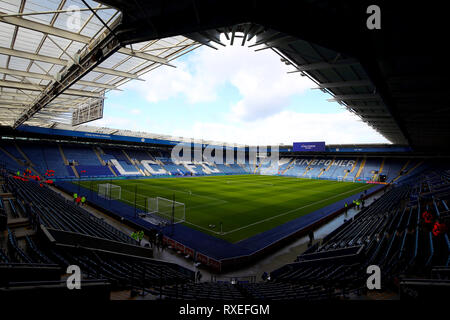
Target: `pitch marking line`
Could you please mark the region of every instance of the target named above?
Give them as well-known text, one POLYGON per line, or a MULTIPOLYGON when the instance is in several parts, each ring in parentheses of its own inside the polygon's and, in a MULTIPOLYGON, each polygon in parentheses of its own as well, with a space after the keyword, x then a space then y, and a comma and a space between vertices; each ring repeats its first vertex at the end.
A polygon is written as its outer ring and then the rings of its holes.
MULTIPOLYGON (((216 201, 211 203, 211 202, 206 204, 202 204, 186 208, 186 210, 196 209, 199 208, 206 207, 210 207, 220 205, 227 203, 229 202, 225 200, 218 200, 216 201)), ((132 202, 123 198, 119 199, 121 200, 134 205, 134 202, 132 202)), ((135 205, 140 208, 144 209, 146 208, 139 204, 135 205)), ((140 196, 147 198, 149 198, 141 194, 137 194, 140 196)), ((183 204, 185 204, 184 202, 183 204)))
POLYGON ((353 192, 357 190, 363 189, 365 186, 359 188, 345 192, 336 195, 328 198, 323 199, 307 205, 293 209, 283 213, 258 221, 242 227, 237 228, 233 230, 226 232, 222 234, 225 235, 236 232, 261 223, 266 222, 285 215, 292 213, 297 211, 314 205, 334 198, 341 196, 341 195, 353 192))
POLYGON ((229 202, 225 200, 221 200, 216 202, 204 204, 193 206, 185 209, 187 210, 196 209, 206 207, 210 207, 220 205, 227 203, 229 202))
MULTIPOLYGON (((219 235, 225 235, 256 225, 264 222, 269 221, 278 217, 286 215, 291 213, 305 208, 331 199, 338 197, 344 194, 350 193, 364 188, 365 186, 363 187, 341 193, 331 197, 324 199, 318 201, 298 208, 293 209, 275 216, 270 217, 242 227, 226 232, 220 232, 212 230, 190 222, 185 219, 184 223, 191 225, 203 230, 219 235)), ((213 199, 218 201, 213 204, 212 203, 205 206, 214 206, 219 204, 218 202, 228 202, 228 201, 200 195, 195 196, 208 198, 213 199)), ((185 193, 189 193, 189 192, 172 189, 166 187, 156 186, 160 188, 178 192, 185 193)), ((137 184, 145 185, 147 184, 137 182, 137 184)), ((193 192, 192 195, 196 195, 193 192)), ((196 206, 197 209, 200 206, 196 206)), ((129 201, 124 200, 128 203, 129 201)))
MULTIPOLYGON (((202 195, 192 193, 191 191, 184 191, 170 188, 161 186, 151 185, 150 186, 150 187, 153 187, 168 190, 175 192, 177 192, 192 195, 197 197, 204 198, 217 201, 223 201, 228 202, 228 201, 221 199, 216 198, 202 195)), ((150 185, 144 183, 136 182, 137 184, 142 185, 148 186, 150 185)))
POLYGON ((225 180, 226 182, 226 184, 249 184, 257 186, 259 185, 263 185, 274 186, 275 184, 267 182, 259 182, 257 183, 250 181, 241 182, 236 180, 225 180))

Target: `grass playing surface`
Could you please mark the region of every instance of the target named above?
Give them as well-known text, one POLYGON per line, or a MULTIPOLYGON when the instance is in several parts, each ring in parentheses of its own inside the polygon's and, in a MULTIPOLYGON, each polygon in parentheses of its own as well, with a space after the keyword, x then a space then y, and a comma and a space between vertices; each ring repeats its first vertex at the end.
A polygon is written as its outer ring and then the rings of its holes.
MULTIPOLYGON (((163 197, 171 200, 175 194, 175 201, 185 203, 186 219, 184 223, 188 226, 231 242, 237 242, 317 210, 345 198, 369 188, 374 185, 355 183, 287 177, 252 175, 237 175, 235 176, 212 176, 181 178, 140 179, 132 180, 112 180, 111 183, 121 187, 122 200, 133 206, 135 197, 134 193, 137 185, 137 204, 143 208, 147 197, 163 197), (219 227, 222 221, 222 233, 219 227), (210 225, 216 226, 211 229, 210 225)), ((97 185, 108 181, 97 181, 81 181, 82 186, 98 191, 97 185)))

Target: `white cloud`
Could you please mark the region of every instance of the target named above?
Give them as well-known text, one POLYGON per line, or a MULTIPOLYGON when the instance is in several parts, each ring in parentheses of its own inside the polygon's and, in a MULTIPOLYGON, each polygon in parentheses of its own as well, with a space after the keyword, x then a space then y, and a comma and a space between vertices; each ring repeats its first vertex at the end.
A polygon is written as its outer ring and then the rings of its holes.
POLYGON ((360 121, 358 117, 348 112, 342 112, 334 114, 324 114, 300 113, 289 111, 282 111, 280 113, 261 119, 250 122, 222 123, 202 123, 200 122, 194 123, 191 130, 173 130, 172 134, 192 138, 254 145, 279 144, 277 143, 290 144, 294 142, 315 141, 324 141, 328 144, 365 143, 382 142, 387 142, 383 137, 360 121))
POLYGON ((195 122, 186 129, 170 128, 161 128, 155 123, 148 121, 140 122, 130 118, 107 116, 90 124, 96 126, 131 130, 136 131, 149 132, 151 127, 153 133, 166 134, 191 138, 252 145, 290 144, 294 142, 317 141, 324 141, 328 144, 388 143, 386 139, 365 124, 356 116, 347 112, 343 112, 332 114, 299 113, 291 111, 283 111, 274 115, 249 122, 241 121, 229 122, 225 121, 217 122, 195 122))
MULTIPOLYGON (((152 132, 157 133, 211 140, 249 144, 290 144, 295 141, 325 141, 329 144, 388 142, 388 141, 352 114, 346 111, 336 110, 336 113, 302 113, 286 110, 292 96, 303 93, 315 85, 307 77, 300 77, 297 73, 287 74, 292 68, 279 61, 280 57, 268 49, 256 53, 250 48, 235 45, 222 48, 218 51, 205 47, 198 49, 184 62, 176 61, 177 69, 163 66, 145 75, 146 82, 134 81, 128 83, 125 90, 135 90, 158 108, 158 102, 181 96, 193 107, 200 102, 211 102, 211 107, 214 108, 214 101, 218 99, 218 91, 224 84, 232 84, 239 92, 241 99, 231 106, 231 111, 219 120, 212 122, 190 122, 181 127, 168 127, 161 128, 157 122, 147 126, 142 124, 138 127, 131 119, 140 113, 140 109, 133 109, 123 117, 108 117, 99 121, 106 126, 139 131, 146 131, 152 127, 152 132)), ((141 115, 140 123, 145 122, 141 115)), ((221 113, 225 110, 218 110, 217 114, 221 113)))
POLYGON ((120 129, 131 130, 135 131, 148 132, 148 128, 151 128, 149 121, 145 121, 141 122, 137 121, 131 117, 130 118, 122 116, 104 116, 102 119, 96 120, 88 124, 89 125, 101 127, 120 129))
POLYGON ((286 74, 292 68, 280 62, 280 57, 268 50, 255 52, 250 48, 235 45, 222 48, 216 51, 207 47, 199 48, 194 55, 190 56, 187 62, 175 62, 178 68, 162 67, 144 76, 147 82, 133 82, 128 86, 137 90, 143 94, 149 102, 155 103, 183 94, 191 105, 200 102, 214 102, 217 98, 217 92, 220 87, 228 82, 237 88, 242 98, 232 107, 232 117, 238 120, 251 120, 265 117, 277 113, 286 107, 289 99, 292 95, 302 93, 314 85, 311 80, 304 77, 300 77, 296 74, 286 74))

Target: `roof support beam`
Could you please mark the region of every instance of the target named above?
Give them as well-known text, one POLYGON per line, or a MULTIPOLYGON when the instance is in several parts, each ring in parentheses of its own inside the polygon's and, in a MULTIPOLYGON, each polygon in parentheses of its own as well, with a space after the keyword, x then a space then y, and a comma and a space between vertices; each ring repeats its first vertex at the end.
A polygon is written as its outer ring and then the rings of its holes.
POLYGON ((332 88, 351 87, 370 86, 372 85, 370 81, 368 80, 358 80, 354 81, 344 81, 338 82, 320 83, 318 84, 319 88, 314 88, 312 89, 332 88))
MULTIPOLYGON (((68 88, 75 83, 118 50, 120 46, 120 42, 115 36, 114 30, 120 27, 120 21, 116 20, 117 21, 108 33, 104 33, 102 38, 95 42, 95 46, 89 50, 84 50, 80 55, 79 60, 75 63, 66 68, 62 74, 60 74, 60 80, 57 82, 53 82, 44 89, 35 99, 26 111, 22 113, 18 119, 14 123, 13 128, 15 129, 22 124, 27 121, 56 98, 69 90, 68 88)), ((98 93, 95 97, 99 97, 98 93)))
MULTIPOLYGON (((33 60, 40 61, 52 64, 67 66, 70 62, 66 60, 56 58, 42 55, 34 54, 22 51, 5 48, 0 48, 0 54, 10 55, 21 58, 33 60)), ((92 71, 112 75, 122 77, 133 79, 139 79, 137 75, 131 73, 99 67, 97 67, 92 71)))
MULTIPOLYGON (((21 99, 30 102, 34 99, 39 95, 39 91, 28 91, 25 95, 22 88, 22 92, 20 91, 4 91, 0 92, 0 99, 12 99, 21 101, 21 99)), ((81 103, 85 102, 86 99, 82 97, 75 98, 71 96, 64 93, 55 98, 55 101, 62 102, 70 103, 72 104, 81 103)))
MULTIPOLYGON (((2 22, 13 25, 36 31, 66 39, 86 44, 90 44, 92 40, 90 37, 82 35, 81 34, 65 30, 37 22, 22 18, 14 16, 0 16, 0 22, 2 22)), ((128 48, 123 47, 118 49, 119 52, 128 55, 163 64, 173 66, 168 63, 167 59, 146 53, 132 51, 132 50, 128 48)))
MULTIPOLYGON (((0 110, 11 109, 20 109, 22 110, 27 108, 27 105, 21 105, 7 104, 0 101, 0 110)), ((54 107, 48 110, 52 112, 70 112, 70 109, 68 108, 58 108, 54 107)), ((17 116, 14 116, 14 120, 16 117, 17 116)))
POLYGON ((327 101, 331 101, 331 102, 335 101, 354 100, 380 100, 380 96, 377 94, 349 94, 347 95, 336 95, 332 98, 331 99, 327 99, 327 101))
POLYGON ((365 120, 370 122, 371 125, 375 125, 383 127, 388 127, 397 128, 398 130, 398 125, 393 122, 387 123, 383 121, 375 120, 365 120))
POLYGON ((114 70, 101 67, 96 67, 92 70, 94 72, 98 72, 115 76, 123 77, 133 79, 139 80, 143 80, 138 77, 138 75, 122 71, 114 70))
MULTIPOLYGON (((23 83, 19 82, 9 81, 0 80, 0 87, 4 87, 9 88, 26 90, 35 91, 41 91, 45 89, 46 88, 45 86, 23 83)), ((100 98, 102 95, 98 93, 87 91, 72 89, 68 89, 64 91, 65 94, 70 95, 89 97, 96 98, 100 98)))
POLYGON ((218 50, 219 49, 210 44, 211 39, 207 39, 199 33, 195 32, 193 33, 185 34, 184 36, 192 40, 202 44, 216 50, 218 50))
POLYGON ((339 60, 333 63, 329 62, 322 62, 312 63, 300 65, 296 65, 297 70, 298 72, 303 71, 308 71, 324 69, 328 69, 332 68, 348 66, 352 65, 359 64, 359 62, 353 59, 347 59, 343 60, 339 60))
MULTIPOLYGON (((28 72, 17 70, 2 68, 0 66, 0 73, 16 76, 31 78, 35 78, 36 79, 53 81, 55 78, 49 75, 45 74, 30 72, 28 72)), ((89 81, 86 81, 80 80, 75 84, 86 86, 96 87, 101 88, 115 90, 121 90, 112 85, 106 84, 89 81)))
POLYGON ((376 105, 364 105, 352 103, 345 103, 345 106, 351 108, 356 108, 360 110, 386 110, 386 108, 385 106, 380 104, 376 105))
POLYGON ((366 120, 372 121, 373 120, 382 120, 384 122, 389 123, 393 123, 394 121, 391 117, 387 116, 375 116, 363 115, 359 115, 366 120))
POLYGON ((76 85, 80 85, 84 86, 95 87, 100 88, 114 90, 121 91, 123 90, 119 89, 113 85, 105 84, 96 82, 80 80, 76 82, 76 85))
MULTIPOLYGON (((5 14, 0 14, 0 18, 11 17, 33 16, 38 15, 42 15, 64 13, 71 13, 74 11, 72 10, 53 10, 51 11, 46 11, 32 12, 22 13, 24 12, 19 13, 5 14)), ((101 7, 97 8, 93 8, 92 10, 98 11, 99 10, 111 10, 111 8, 109 7, 101 7)), ((81 8, 77 9, 81 12, 84 11, 91 11, 91 9, 85 8, 81 8)))
POLYGON ((48 56, 40 55, 27 52, 0 47, 0 54, 8 55, 26 59, 35 60, 58 65, 67 66, 69 63, 69 61, 48 56))
POLYGON ((18 70, 9 69, 0 67, 0 73, 1 73, 14 76, 25 77, 43 80, 50 80, 50 81, 54 80, 54 77, 50 76, 50 75, 38 73, 22 71, 18 70))
POLYGON ((11 99, 0 99, 0 105, 18 105, 25 106, 30 102, 28 101, 23 101, 11 99))

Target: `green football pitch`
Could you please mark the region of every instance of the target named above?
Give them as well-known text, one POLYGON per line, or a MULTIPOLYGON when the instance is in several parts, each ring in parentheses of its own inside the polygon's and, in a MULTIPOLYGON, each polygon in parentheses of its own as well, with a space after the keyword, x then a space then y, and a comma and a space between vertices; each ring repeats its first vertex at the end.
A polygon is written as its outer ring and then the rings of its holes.
POLYGON ((121 200, 133 206, 136 201, 138 207, 147 209, 147 198, 161 197, 185 204, 185 225, 233 243, 237 242, 317 210, 340 200, 374 186, 369 184, 274 176, 250 175, 235 175, 233 176, 212 176, 177 178, 155 178, 130 180, 94 181, 81 181, 82 185, 98 192, 98 184, 110 183, 121 187, 121 200))

